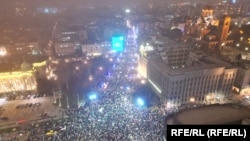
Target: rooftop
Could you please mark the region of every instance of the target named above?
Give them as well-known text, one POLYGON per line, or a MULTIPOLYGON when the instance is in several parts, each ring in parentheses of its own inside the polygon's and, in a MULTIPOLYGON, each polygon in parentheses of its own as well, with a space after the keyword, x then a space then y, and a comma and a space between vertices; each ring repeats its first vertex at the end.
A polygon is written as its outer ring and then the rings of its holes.
POLYGON ((174 69, 166 64, 162 59, 158 57, 159 58, 153 58, 149 60, 154 62, 153 64, 157 65, 161 70, 165 70, 165 73, 169 75, 180 75, 192 72, 192 73, 196 72, 195 73, 199 71, 200 73, 200 71, 204 71, 208 69, 214 69, 219 67, 224 68, 224 67, 218 64, 213 63, 199 62, 200 61, 193 63, 193 65, 182 67, 184 68, 176 68, 174 69))
POLYGON ((167 124, 182 124, 186 125, 191 124, 229 124, 233 123, 237 121, 240 121, 247 118, 250 118, 250 109, 242 105, 230 104, 226 104, 222 105, 218 104, 214 104, 216 105, 211 105, 189 109, 184 110, 174 115, 167 118, 167 124))

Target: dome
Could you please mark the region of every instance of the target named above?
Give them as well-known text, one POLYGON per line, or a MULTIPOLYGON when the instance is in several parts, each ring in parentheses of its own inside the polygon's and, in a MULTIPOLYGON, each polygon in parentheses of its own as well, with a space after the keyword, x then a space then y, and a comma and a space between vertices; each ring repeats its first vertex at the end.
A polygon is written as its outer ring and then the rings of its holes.
POLYGON ((32 66, 28 63, 24 61, 21 65, 21 70, 28 70, 32 68, 32 66))

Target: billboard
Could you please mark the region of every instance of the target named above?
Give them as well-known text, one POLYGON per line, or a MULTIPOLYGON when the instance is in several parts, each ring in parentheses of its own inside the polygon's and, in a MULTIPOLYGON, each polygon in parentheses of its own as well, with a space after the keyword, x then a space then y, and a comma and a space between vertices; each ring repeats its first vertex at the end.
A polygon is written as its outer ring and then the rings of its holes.
POLYGON ((122 36, 113 36, 112 39, 112 50, 116 52, 122 52, 124 49, 124 37, 122 36))

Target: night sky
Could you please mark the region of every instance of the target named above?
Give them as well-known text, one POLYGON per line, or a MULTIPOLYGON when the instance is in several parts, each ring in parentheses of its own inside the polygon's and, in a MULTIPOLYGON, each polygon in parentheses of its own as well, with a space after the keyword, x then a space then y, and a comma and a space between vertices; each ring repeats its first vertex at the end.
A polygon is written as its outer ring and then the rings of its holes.
MULTIPOLYGON (((8 6, 12 5, 17 2, 24 3, 27 5, 34 6, 55 6, 80 6, 78 5, 85 6, 91 5, 100 6, 110 5, 113 6, 123 6, 121 7, 128 6, 134 6, 140 4, 149 4, 153 3, 155 4, 159 4, 166 3, 164 4, 174 3, 181 2, 179 3, 186 2, 202 2, 199 0, 1 0, 1 4, 0 7, 8 5, 8 6)), ((219 0, 203 0, 204 3, 217 2, 221 0, 219 0)))

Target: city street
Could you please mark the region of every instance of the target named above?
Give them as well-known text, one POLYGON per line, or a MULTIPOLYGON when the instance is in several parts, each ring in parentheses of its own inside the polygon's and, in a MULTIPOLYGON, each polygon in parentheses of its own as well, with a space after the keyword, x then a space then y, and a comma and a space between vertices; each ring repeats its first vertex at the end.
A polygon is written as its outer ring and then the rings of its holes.
POLYGON ((46 113, 47 113, 47 115, 51 117, 54 116, 62 115, 63 111, 63 109, 61 109, 53 104, 53 97, 36 97, 38 98, 33 98, 21 100, 6 101, 6 99, 5 98, 1 98, 0 102, 1 112, 1 117, 6 117, 9 119, 7 120, 0 120, 0 126, 8 124, 27 121, 41 119, 41 114, 46 113), (35 105, 30 106, 26 106, 27 104, 31 104, 31 103, 35 105), (23 107, 17 108, 18 105, 24 105, 23 107), (36 104, 36 103, 40 103, 41 104, 36 104))

